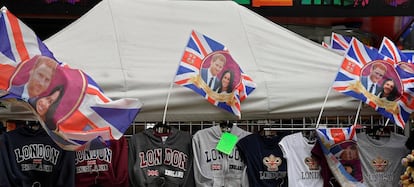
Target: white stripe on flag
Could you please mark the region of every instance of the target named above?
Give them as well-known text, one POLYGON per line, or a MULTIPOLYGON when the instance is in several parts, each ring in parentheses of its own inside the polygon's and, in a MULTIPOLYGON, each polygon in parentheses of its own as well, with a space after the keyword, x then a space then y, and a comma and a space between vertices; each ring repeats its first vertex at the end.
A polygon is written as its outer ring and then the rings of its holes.
MULTIPOLYGON (((123 134, 118 129, 114 127, 93 110, 91 107, 95 106, 99 103, 103 103, 98 96, 87 94, 85 94, 83 101, 79 107, 78 110, 82 113, 99 128, 103 128, 110 127, 112 134, 113 135, 115 139, 119 139, 123 134)), ((105 139, 104 137, 104 140, 111 140, 109 139, 105 139)))
POLYGON ((5 22, 7 33, 9 40, 11 51, 17 63, 21 62, 20 56, 17 50, 16 45, 13 34, 14 33, 12 29, 9 20, 8 22, 8 17, 6 13, 3 13, 5 21, 5 22))
POLYGON ((1 64, 10 65, 15 67, 19 64, 15 62, 6 56, 2 53, 0 53, 0 60, 1 64))
POLYGON ((39 48, 38 39, 36 35, 30 28, 23 24, 22 23, 20 20, 19 23, 21 29, 24 42, 25 45, 30 57, 31 58, 36 55, 42 54, 39 48))

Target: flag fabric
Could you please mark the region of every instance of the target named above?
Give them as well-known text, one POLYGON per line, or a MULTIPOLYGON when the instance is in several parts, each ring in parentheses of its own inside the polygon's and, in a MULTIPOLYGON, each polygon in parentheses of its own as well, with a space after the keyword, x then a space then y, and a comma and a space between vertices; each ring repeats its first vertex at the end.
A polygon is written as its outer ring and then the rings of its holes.
POLYGON ((3 6, 0 17, 0 88, 2 96, 0 99, 11 102, 26 102, 30 109, 39 120, 43 127, 56 143, 66 150, 76 150, 95 147, 90 142, 99 142, 104 143, 114 139, 119 139, 132 123, 139 112, 142 104, 138 99, 122 99, 114 101, 107 97, 93 79, 82 71, 77 69, 73 69, 55 59, 52 53, 33 31, 11 13, 3 6))
POLYGON ((396 70, 401 79, 403 86, 404 86, 403 93, 401 100, 404 105, 406 112, 407 110, 407 115, 411 114, 414 110, 414 102, 412 101, 414 97, 414 65, 411 58, 398 49, 398 48, 391 40, 386 37, 384 37, 379 48, 379 52, 385 56, 389 57, 397 65, 396 70))
POLYGON ((327 42, 322 42, 321 44, 324 48, 328 48, 329 49, 330 48, 330 44, 326 43, 327 42))
POLYGON ((348 50, 340 67, 332 87, 337 91, 360 100, 373 108, 382 115, 388 118, 397 125, 404 129, 405 123, 408 119, 412 110, 412 95, 406 92, 407 88, 412 87, 411 75, 410 71, 414 72, 412 68, 400 65, 390 58, 383 55, 373 48, 366 46, 356 39, 352 39, 348 50), (372 77, 375 77, 376 82, 372 81, 372 77), (373 87, 374 89, 372 89, 368 87, 373 87))
POLYGON ((342 55, 345 53, 349 46, 350 40, 351 42, 352 37, 345 36, 332 32, 329 43, 323 42, 322 41, 322 46, 335 52, 341 55, 342 55))
POLYGON ((191 89, 205 98, 208 102, 241 118, 240 104, 256 87, 256 86, 251 77, 244 73, 243 71, 231 56, 226 47, 222 44, 202 34, 195 31, 192 31, 188 42, 180 62, 174 81, 177 84, 191 89))
POLYGON ((413 63, 414 61, 414 51, 412 50, 403 50, 402 53, 407 57, 408 61, 409 62, 413 63))
MULTIPOLYGON (((333 32, 331 35, 331 40, 330 49, 331 49, 338 53, 343 54, 347 51, 350 45, 351 41, 354 37, 350 36, 344 36, 340 34, 336 33, 333 32)), ((375 49, 371 46, 367 46, 368 48, 373 49, 375 49)))
POLYGON ((395 63, 404 62, 411 62, 411 58, 410 60, 402 51, 401 52, 398 48, 391 40, 386 37, 384 37, 381 43, 379 50, 380 53, 392 59, 395 63))
POLYGON ((0 41, 1 39, 0 48, 0 62, 0 77, 2 81, 0 83, 0 90, 7 90, 9 82, 3 80, 8 80, 20 62, 23 62, 37 55, 42 55, 52 57, 53 55, 41 41, 32 30, 23 23, 11 13, 4 7, 1 9, 0 28, 0 41))
POLYGON ((320 145, 325 156, 328 165, 333 175, 341 186, 358 187, 364 187, 363 180, 361 164, 360 157, 359 159, 355 125, 349 127, 343 128, 319 128, 315 131, 317 131, 318 141, 320 141, 320 145))
POLYGON ((331 48, 336 50, 345 52, 347 50, 352 39, 352 37, 346 36, 344 36, 340 34, 332 32, 331 37, 331 42, 330 46, 331 48))

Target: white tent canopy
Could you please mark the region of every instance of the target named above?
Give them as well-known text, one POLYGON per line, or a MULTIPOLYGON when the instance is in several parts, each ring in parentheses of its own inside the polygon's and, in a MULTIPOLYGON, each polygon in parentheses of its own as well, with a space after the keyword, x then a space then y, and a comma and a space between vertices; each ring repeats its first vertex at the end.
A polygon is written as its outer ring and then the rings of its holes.
MULTIPOLYGON (((257 89, 241 104, 242 120, 271 119, 318 116, 329 88, 333 81, 343 57, 322 47, 318 44, 300 36, 273 23, 242 6, 232 1, 185 1, 135 0, 103 0, 85 15, 61 31, 45 41, 57 59, 83 71, 90 75, 101 87, 106 95, 114 99, 125 98, 139 98, 144 104, 142 110, 137 117, 137 121, 162 121, 168 93, 170 94, 166 116, 166 121, 196 121, 233 120, 238 118, 212 105, 199 95, 187 88, 177 85, 170 87, 191 31, 195 30, 226 45, 233 57, 246 74, 250 75, 257 84, 257 89)), ((356 115, 358 101, 331 90, 323 114, 324 116, 341 115, 356 115)))

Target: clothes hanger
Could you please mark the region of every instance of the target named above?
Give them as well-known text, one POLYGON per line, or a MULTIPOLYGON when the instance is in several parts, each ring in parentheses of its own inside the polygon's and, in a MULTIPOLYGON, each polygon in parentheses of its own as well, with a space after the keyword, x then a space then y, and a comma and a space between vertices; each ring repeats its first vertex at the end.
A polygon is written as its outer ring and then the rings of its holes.
POLYGON ((307 139, 309 144, 312 144, 316 142, 317 138, 317 134, 315 130, 316 129, 313 129, 309 130, 302 130, 302 136, 306 138, 307 139))
POLYGON ((153 128, 154 132, 154 135, 159 136, 168 136, 171 132, 171 127, 168 125, 164 123, 160 122, 159 122, 155 124, 153 128))
POLYGON ((389 128, 381 126, 375 131, 375 136, 384 137, 390 137, 391 133, 389 129, 389 128))
POLYGON ((220 123, 220 127, 223 133, 224 132, 230 132, 233 126, 233 122, 232 124, 231 122, 227 120, 227 121, 222 122, 220 123))
POLYGON ((277 136, 277 128, 272 128, 270 124, 266 124, 259 132, 260 135, 264 137, 270 137, 277 136))
POLYGON ((382 137, 389 137, 391 136, 391 132, 390 132, 389 128, 379 125, 376 126, 375 126, 369 131, 367 131, 368 135, 378 140, 379 139, 382 137))
POLYGON ((32 130, 36 131, 40 129, 41 128, 40 123, 39 121, 26 121, 26 127, 32 130))

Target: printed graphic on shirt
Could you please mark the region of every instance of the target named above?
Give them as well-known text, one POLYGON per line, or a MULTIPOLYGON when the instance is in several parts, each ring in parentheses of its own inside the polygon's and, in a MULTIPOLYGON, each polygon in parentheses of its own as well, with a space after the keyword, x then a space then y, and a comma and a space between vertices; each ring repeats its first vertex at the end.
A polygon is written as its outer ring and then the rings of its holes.
POLYGON ((140 160, 140 167, 143 168, 165 165, 163 166, 170 166, 186 171, 187 169, 187 165, 188 155, 181 151, 169 148, 165 148, 163 154, 163 150, 162 148, 159 148, 155 149, 151 149, 137 153, 140 160))
POLYGON ((391 165, 390 161, 385 159, 380 156, 375 157, 377 158, 371 160, 371 166, 374 168, 375 172, 367 174, 366 176, 367 176, 366 180, 374 182, 379 184, 380 183, 389 183, 393 181, 394 181, 395 177, 399 177, 399 175, 397 175, 391 170, 387 166, 391 165))
POLYGON ((229 159, 229 163, 233 163, 231 164, 227 165, 229 166, 228 169, 231 170, 239 170, 239 171, 243 170, 244 166, 244 165, 233 164, 238 162, 232 162, 231 160, 242 162, 241 161, 238 149, 234 148, 230 154, 229 155, 225 155, 225 154, 215 149, 212 149, 204 151, 205 156, 206 160, 206 163, 212 163, 210 169, 213 171, 218 171, 223 169, 222 165, 216 163, 225 158, 225 157, 229 159))
POLYGON ((283 184, 284 182, 284 178, 286 177, 287 173, 286 171, 279 171, 279 166, 282 165, 282 161, 281 157, 277 157, 272 154, 271 154, 268 156, 263 158, 263 163, 267 170, 268 171, 259 171, 260 179, 261 180, 271 179, 278 180, 280 179, 281 180, 280 184, 283 184))
POLYGON ((306 157, 304 160, 305 164, 307 165, 309 170, 319 170, 320 168, 320 166, 316 159, 315 160, 312 156, 310 157, 306 157))
POLYGON ((388 160, 384 159, 380 156, 378 156, 378 157, 372 160, 371 163, 376 172, 384 172, 386 167, 388 166, 388 160))
POLYGON ((220 164, 212 164, 211 166, 211 170, 221 170, 222 169, 222 165, 220 164))
MULTIPOLYGON (((176 171, 165 169, 165 171, 164 175, 167 176, 178 178, 184 178, 184 172, 180 171, 176 171)), ((160 176, 160 172, 161 171, 157 170, 148 169, 146 172, 147 176, 150 177, 156 177, 160 176)))
POLYGON ((301 179, 309 179, 311 180, 316 179, 320 179, 321 176, 319 170, 320 170, 320 166, 317 160, 312 156, 308 157, 307 156, 304 160, 305 165, 308 167, 308 171, 302 171, 301 174, 302 174, 301 179))
POLYGON ((169 176, 179 178, 183 178, 184 176, 184 172, 180 171, 176 171, 165 169, 165 176, 169 176))
POLYGON ((111 163, 112 157, 112 150, 108 148, 102 148, 104 149, 91 150, 87 150, 77 151, 76 154, 75 163, 76 165, 84 161, 97 160, 103 161, 109 163, 111 163))
POLYGON ((60 154, 59 150, 49 145, 39 144, 31 144, 29 145, 24 145, 23 147, 14 149, 14 152, 16 156, 16 161, 21 167, 21 171, 37 171, 52 172, 54 166, 59 158, 60 154))
POLYGON ((156 176, 154 177, 159 176, 159 171, 157 170, 149 170, 151 169, 147 170, 147 176, 156 176))
POLYGON ((268 157, 264 157, 263 160, 263 164, 266 166, 268 171, 277 171, 280 169, 278 168, 282 163, 282 159, 280 157, 276 157, 272 154, 268 157))
POLYGON ((109 169, 109 164, 111 163, 112 157, 112 150, 108 148, 104 148, 102 149, 92 150, 88 150, 76 151, 75 166, 76 164, 76 173, 84 173, 95 172, 108 171, 109 169), (104 163, 97 163, 97 161, 101 161, 104 163))
POLYGON ((99 172, 108 171, 109 169, 108 165, 106 164, 98 164, 94 163, 96 164, 91 164, 84 166, 77 166, 76 169, 76 173, 84 173, 95 172, 99 172))
POLYGON ((231 160, 235 160, 239 161, 240 159, 240 157, 239 152, 237 148, 234 148, 230 154, 228 155, 226 155, 221 152, 215 149, 208 150, 204 151, 204 152, 206 159, 206 163, 208 163, 214 161, 223 159, 226 156, 231 160))

